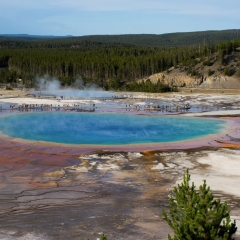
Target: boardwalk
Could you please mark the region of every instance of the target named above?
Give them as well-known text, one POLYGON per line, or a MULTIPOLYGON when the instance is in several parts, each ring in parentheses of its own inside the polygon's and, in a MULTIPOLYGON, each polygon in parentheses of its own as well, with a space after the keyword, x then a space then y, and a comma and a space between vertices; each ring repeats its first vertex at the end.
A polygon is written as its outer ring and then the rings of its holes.
POLYGON ((0 111, 7 110, 14 111, 12 110, 23 111, 53 111, 51 110, 60 111, 68 111, 87 112, 94 112, 95 110, 95 106, 91 104, 91 105, 86 106, 74 105, 76 106, 62 105, 64 106, 59 105, 39 104, 23 104, 21 105, 10 105, 10 107, 8 108, 2 108, 4 107, 0 106, 0 111))
POLYGON ((31 104, 26 103, 22 104, 13 104, 8 107, 4 106, 0 106, 0 111, 8 110, 13 111, 65 111, 88 112, 95 112, 96 108, 101 109, 119 109, 132 110, 143 111, 147 110, 152 111, 158 111, 175 112, 184 111, 192 108, 187 104, 175 102, 161 98, 153 98, 135 95, 136 96, 118 95, 119 96, 103 97, 79 97, 75 98, 71 97, 59 97, 57 98, 52 95, 50 99, 48 96, 40 96, 36 97, 32 96, 31 101, 36 98, 36 102, 31 104), (38 99, 54 100, 55 104, 41 104, 37 103, 38 99), (134 100, 140 100, 143 102, 139 105, 136 101, 131 101, 134 100), (67 102, 65 101, 77 101, 75 102, 67 102), (123 101, 114 101, 120 99, 123 101), (82 100, 87 102, 78 102, 82 100), (93 101, 99 101, 97 104, 93 101))

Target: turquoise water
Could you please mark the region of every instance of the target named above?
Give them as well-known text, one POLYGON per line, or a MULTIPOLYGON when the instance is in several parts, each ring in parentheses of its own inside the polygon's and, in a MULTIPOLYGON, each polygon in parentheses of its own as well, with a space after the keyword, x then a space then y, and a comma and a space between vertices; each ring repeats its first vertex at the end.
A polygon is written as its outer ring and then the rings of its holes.
POLYGON ((225 121, 221 120, 198 118, 192 118, 176 116, 157 116, 118 114, 89 113, 42 112, 44 113, 36 113, 18 114, 0 117, 0 129, 2 133, 11 137, 15 137, 28 140, 32 140, 71 144, 105 144, 110 145, 147 143, 168 142, 172 142, 201 137, 210 134, 215 134, 222 130, 225 121))

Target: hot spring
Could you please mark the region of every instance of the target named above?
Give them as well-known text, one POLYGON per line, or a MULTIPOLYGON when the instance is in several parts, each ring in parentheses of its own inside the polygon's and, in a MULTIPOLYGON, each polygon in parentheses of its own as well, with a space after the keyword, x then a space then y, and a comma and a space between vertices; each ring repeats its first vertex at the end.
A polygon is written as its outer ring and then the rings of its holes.
POLYGON ((42 141, 69 144, 83 144, 106 145, 139 144, 143 144, 180 141, 198 138, 211 134, 216 134, 222 131, 225 121, 216 119, 193 118, 177 116, 155 116, 108 113, 86 113, 52 112, 44 112, 40 113, 26 113, 3 116, 0 119, 0 130, 3 134, 14 138, 18 138, 35 141, 42 141))

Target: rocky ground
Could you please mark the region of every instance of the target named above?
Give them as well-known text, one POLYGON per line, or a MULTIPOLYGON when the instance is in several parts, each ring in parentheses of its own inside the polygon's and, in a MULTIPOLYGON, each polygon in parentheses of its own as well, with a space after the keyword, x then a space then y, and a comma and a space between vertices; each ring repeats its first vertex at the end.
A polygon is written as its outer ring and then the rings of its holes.
POLYGON ((125 152, 97 152, 79 155, 67 148, 57 151, 52 148, 44 148, 41 152, 35 151, 35 146, 14 145, 7 150, 6 146, 1 147, 1 152, 5 149, 5 155, 1 158, 2 180, 1 191, 0 220, 1 228, 0 235, 1 239, 97 239, 103 231, 111 239, 167 239, 167 234, 171 232, 168 226, 161 218, 162 209, 168 210, 168 196, 175 183, 181 180, 186 168, 190 169, 192 179, 198 187, 205 178, 214 192, 215 196, 228 201, 233 219, 239 220, 239 210, 240 198, 238 189, 239 175, 239 160, 240 150, 216 149, 195 149, 184 151, 125 152), (234 172, 228 171, 228 160, 234 168, 234 172), (224 164, 217 168, 219 159, 224 164), (15 157, 10 154, 14 147, 15 157), (8 157, 11 161, 4 161, 8 157))

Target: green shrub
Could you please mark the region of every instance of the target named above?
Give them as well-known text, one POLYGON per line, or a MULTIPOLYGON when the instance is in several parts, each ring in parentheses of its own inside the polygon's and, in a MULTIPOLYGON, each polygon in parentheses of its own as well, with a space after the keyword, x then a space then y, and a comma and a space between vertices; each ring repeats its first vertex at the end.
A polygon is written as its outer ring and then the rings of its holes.
POLYGON ((106 235, 104 234, 103 233, 100 239, 101 240, 108 240, 106 235))
POLYGON ((208 76, 211 76, 214 72, 214 70, 213 72, 210 68, 208 71, 208 76))
POLYGON ((236 73, 236 76, 239 77, 240 77, 240 68, 239 68, 236 73))
POLYGON ((229 67, 226 67, 224 73, 226 76, 231 76, 231 71, 229 67))

